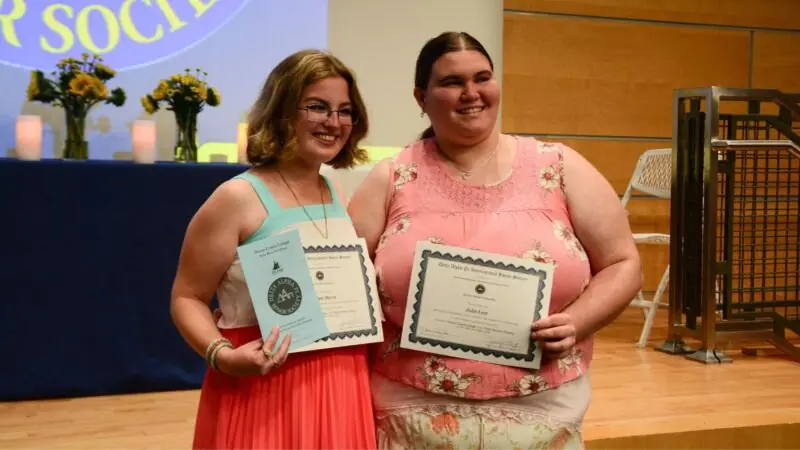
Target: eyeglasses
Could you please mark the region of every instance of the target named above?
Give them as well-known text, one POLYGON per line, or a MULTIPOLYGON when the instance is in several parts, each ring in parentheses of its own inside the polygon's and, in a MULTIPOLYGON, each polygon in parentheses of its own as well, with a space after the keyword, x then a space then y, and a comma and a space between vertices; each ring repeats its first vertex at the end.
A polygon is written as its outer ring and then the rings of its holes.
POLYGON ((305 111, 306 119, 316 123, 323 123, 328 121, 332 114, 336 113, 340 123, 343 125, 354 125, 358 120, 355 114, 351 108, 344 108, 337 110, 331 110, 328 106, 320 104, 313 104, 297 109, 300 110, 305 111))

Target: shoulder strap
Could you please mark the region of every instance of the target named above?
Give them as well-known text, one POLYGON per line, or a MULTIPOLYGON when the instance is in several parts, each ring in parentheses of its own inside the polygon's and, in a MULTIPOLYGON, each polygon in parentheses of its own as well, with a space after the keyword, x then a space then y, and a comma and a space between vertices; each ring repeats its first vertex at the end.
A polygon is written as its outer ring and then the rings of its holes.
POLYGON ((339 194, 335 186, 335 183, 333 183, 332 179, 325 175, 321 174, 327 185, 330 191, 332 199, 332 204, 339 207, 343 207, 340 198, 339 194))
POLYGON ((269 214, 272 215, 276 214, 281 209, 274 197, 269 190, 265 183, 258 177, 248 172, 244 172, 234 177, 237 178, 247 180, 251 185, 269 214))

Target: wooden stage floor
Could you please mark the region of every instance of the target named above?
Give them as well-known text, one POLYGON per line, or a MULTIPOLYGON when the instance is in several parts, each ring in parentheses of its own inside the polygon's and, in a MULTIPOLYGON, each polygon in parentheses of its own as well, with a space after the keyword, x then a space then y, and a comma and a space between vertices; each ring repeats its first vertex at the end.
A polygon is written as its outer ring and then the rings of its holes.
MULTIPOLYGON (((661 354, 651 349, 639 350, 634 347, 642 322, 642 314, 632 308, 598 335, 591 375, 594 392, 592 404, 585 421, 585 434, 588 449, 686 448, 800 448, 800 364, 778 357, 749 357, 734 349, 726 353, 735 359, 731 365, 704 365, 676 356, 661 354)), ((10 403, 0 403, 0 449, 163 449, 190 448, 198 391, 185 391, 108 397, 10 403)), ((651 343, 661 343, 665 335, 665 326, 653 329, 651 343)), ((665 312, 661 311, 656 324, 666 324, 665 312)))

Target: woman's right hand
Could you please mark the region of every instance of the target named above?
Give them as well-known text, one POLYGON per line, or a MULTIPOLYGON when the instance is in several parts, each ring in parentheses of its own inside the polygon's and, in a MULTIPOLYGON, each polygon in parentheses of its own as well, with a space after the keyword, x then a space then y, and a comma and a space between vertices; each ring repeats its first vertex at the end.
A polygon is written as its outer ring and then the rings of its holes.
POLYGON ((291 334, 287 333, 277 351, 274 351, 280 333, 279 326, 274 326, 266 341, 256 340, 247 343, 235 349, 227 348, 220 349, 217 355, 217 366, 221 372, 233 376, 242 376, 263 375, 271 371, 276 370, 286 361, 291 340, 291 334), (274 353, 271 359, 268 353, 274 353))

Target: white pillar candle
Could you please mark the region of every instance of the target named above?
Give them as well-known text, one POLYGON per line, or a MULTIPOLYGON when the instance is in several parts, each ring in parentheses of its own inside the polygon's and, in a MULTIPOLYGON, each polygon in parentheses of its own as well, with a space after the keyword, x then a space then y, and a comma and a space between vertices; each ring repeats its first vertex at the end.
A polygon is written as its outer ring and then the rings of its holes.
POLYGON ((18 159, 25 160, 41 160, 42 135, 43 127, 41 117, 32 115, 20 115, 16 122, 16 133, 15 152, 18 159))
POLYGON ((153 163, 156 159, 156 126, 154 121, 146 120, 137 120, 133 122, 131 131, 132 147, 132 153, 133 161, 140 163, 153 163))
POLYGON ((237 129, 237 150, 238 162, 243 164, 247 164, 247 157, 246 153, 248 136, 247 138, 248 127, 246 123, 239 123, 237 129))

